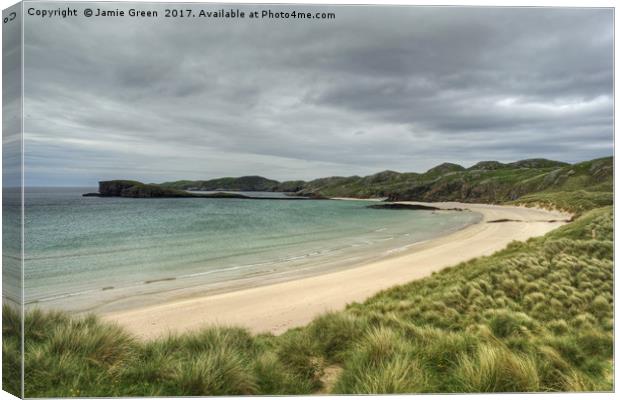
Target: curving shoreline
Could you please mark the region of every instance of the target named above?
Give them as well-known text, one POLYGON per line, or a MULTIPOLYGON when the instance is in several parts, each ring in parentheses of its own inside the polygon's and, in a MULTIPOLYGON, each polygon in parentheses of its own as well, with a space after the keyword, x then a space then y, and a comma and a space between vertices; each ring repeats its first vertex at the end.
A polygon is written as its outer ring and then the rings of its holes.
POLYGON ((148 339, 157 337, 170 332, 181 332, 198 328, 209 324, 245 326, 255 333, 268 331, 277 334, 290 328, 305 325, 318 315, 326 311, 343 309, 348 303, 361 301, 384 289, 428 276, 433 272, 469 259, 491 254, 505 247, 509 242, 542 235, 566 223, 570 215, 560 212, 531 208, 450 202, 436 203, 401 202, 405 204, 414 204, 448 209, 461 208, 482 214, 482 221, 456 232, 428 241, 415 244, 397 255, 349 269, 257 287, 187 299, 177 300, 162 304, 101 314, 103 319, 119 323, 137 336, 148 339))

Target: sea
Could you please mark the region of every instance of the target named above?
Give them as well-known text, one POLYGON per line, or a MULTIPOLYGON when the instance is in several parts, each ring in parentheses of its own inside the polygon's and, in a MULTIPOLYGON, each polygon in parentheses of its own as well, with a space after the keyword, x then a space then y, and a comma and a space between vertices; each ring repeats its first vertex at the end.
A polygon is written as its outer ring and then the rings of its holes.
MULTIPOLYGON (((83 193, 97 191, 93 188, 27 188, 25 197, 24 298, 27 307, 62 309, 77 312, 105 312, 159 303, 173 299, 220 292, 298 278, 358 266, 368 262, 396 255, 424 241, 459 230, 480 220, 480 214, 464 211, 385 210, 367 208, 373 201, 321 200, 270 200, 198 198, 156 199, 81 197, 83 193)), ((283 196, 283 194, 251 192, 253 196, 283 196)))

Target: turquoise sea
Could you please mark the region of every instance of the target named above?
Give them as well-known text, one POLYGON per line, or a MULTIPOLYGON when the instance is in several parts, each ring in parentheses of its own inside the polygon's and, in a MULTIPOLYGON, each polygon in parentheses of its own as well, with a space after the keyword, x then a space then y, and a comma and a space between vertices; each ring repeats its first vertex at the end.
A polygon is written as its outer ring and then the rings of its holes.
POLYGON ((173 199, 139 199, 82 197, 81 193, 92 192, 94 188, 28 188, 26 192, 25 229, 25 300, 27 305, 80 311, 91 310, 103 311, 163 301, 169 298, 208 293, 320 273, 350 267, 402 251, 412 244, 460 229, 479 220, 476 213, 451 211, 376 210, 367 208, 371 201, 313 200, 173 199))

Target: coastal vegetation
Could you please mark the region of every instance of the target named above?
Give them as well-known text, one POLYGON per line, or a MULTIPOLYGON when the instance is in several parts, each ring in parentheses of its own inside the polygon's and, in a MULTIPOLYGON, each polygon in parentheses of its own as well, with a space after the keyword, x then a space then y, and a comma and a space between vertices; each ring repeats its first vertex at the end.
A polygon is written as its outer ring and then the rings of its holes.
POLYGON ((525 206, 536 206, 546 208, 553 208, 567 211, 576 215, 579 215, 585 211, 595 208, 613 205, 613 191, 599 191, 577 190, 573 191, 541 192, 523 196, 517 200, 512 202, 507 203, 525 206))
MULTIPOLYGON (((577 210, 579 215, 570 223, 546 235, 523 242, 514 242, 502 251, 453 266, 424 279, 383 291, 362 303, 350 304, 345 310, 322 315, 305 327, 292 329, 279 336, 268 334, 252 335, 243 328, 218 326, 149 341, 138 340, 116 325, 99 321, 96 316, 74 316, 61 312, 28 311, 25 321, 25 397, 38 397, 353 393, 505 392, 548 391, 612 391, 613 321, 613 210, 601 194, 612 187, 601 181, 596 185, 573 185, 572 181, 590 182, 591 165, 585 178, 577 171, 555 186, 563 190, 533 194, 527 204, 546 204, 553 207, 577 210)), ((19 394, 19 339, 20 321, 14 309, 3 308, 3 388, 19 394)), ((561 166, 558 178, 570 171, 561 166)))
POLYGON ((175 189, 188 190, 213 191, 223 189, 227 190, 250 191, 285 191, 279 189, 280 182, 258 176, 246 176, 237 178, 228 177, 209 180, 200 180, 196 181, 186 180, 162 183, 161 186, 175 189))
MULTIPOLYGON (((384 171, 370 176, 330 177, 317 179, 310 181, 296 181, 280 182, 256 176, 236 178, 226 178, 204 181, 179 181, 162 183, 162 187, 179 190, 197 189, 204 190, 253 190, 290 192, 300 196, 339 197, 355 197, 359 198, 382 197, 393 200, 440 201, 450 201, 496 203, 514 202, 528 195, 538 194, 541 203, 549 204, 548 193, 573 192, 581 190, 596 194, 590 200, 596 205, 611 205, 613 169, 613 157, 607 157, 580 163, 571 164, 543 159, 529 159, 506 164, 495 161, 482 161, 468 168, 450 163, 441 164, 423 173, 401 173, 393 171, 384 171)), ((537 204, 537 196, 524 199, 524 204, 537 204)), ((558 204, 573 212, 565 201, 558 204)), ((559 197, 553 194, 554 199, 559 197)))

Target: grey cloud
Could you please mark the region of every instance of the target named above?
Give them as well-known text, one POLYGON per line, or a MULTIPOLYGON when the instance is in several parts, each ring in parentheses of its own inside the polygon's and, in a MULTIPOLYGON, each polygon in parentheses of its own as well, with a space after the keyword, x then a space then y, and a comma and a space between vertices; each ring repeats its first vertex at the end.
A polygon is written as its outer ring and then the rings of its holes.
MULTIPOLYGON (((443 161, 471 164, 482 159, 513 160, 532 157, 544 157, 573 162, 610 154, 613 150, 613 12, 608 9, 377 7, 233 6, 247 10, 260 8, 332 11, 338 16, 335 21, 271 21, 181 20, 133 21, 118 18, 104 19, 43 20, 26 17, 26 162, 31 166, 27 181, 39 185, 87 185, 101 178, 125 177, 150 181, 255 174, 281 179, 308 179, 328 175, 369 174, 380 170, 423 171, 443 161)), ((154 5, 136 4, 141 9, 154 5)))

